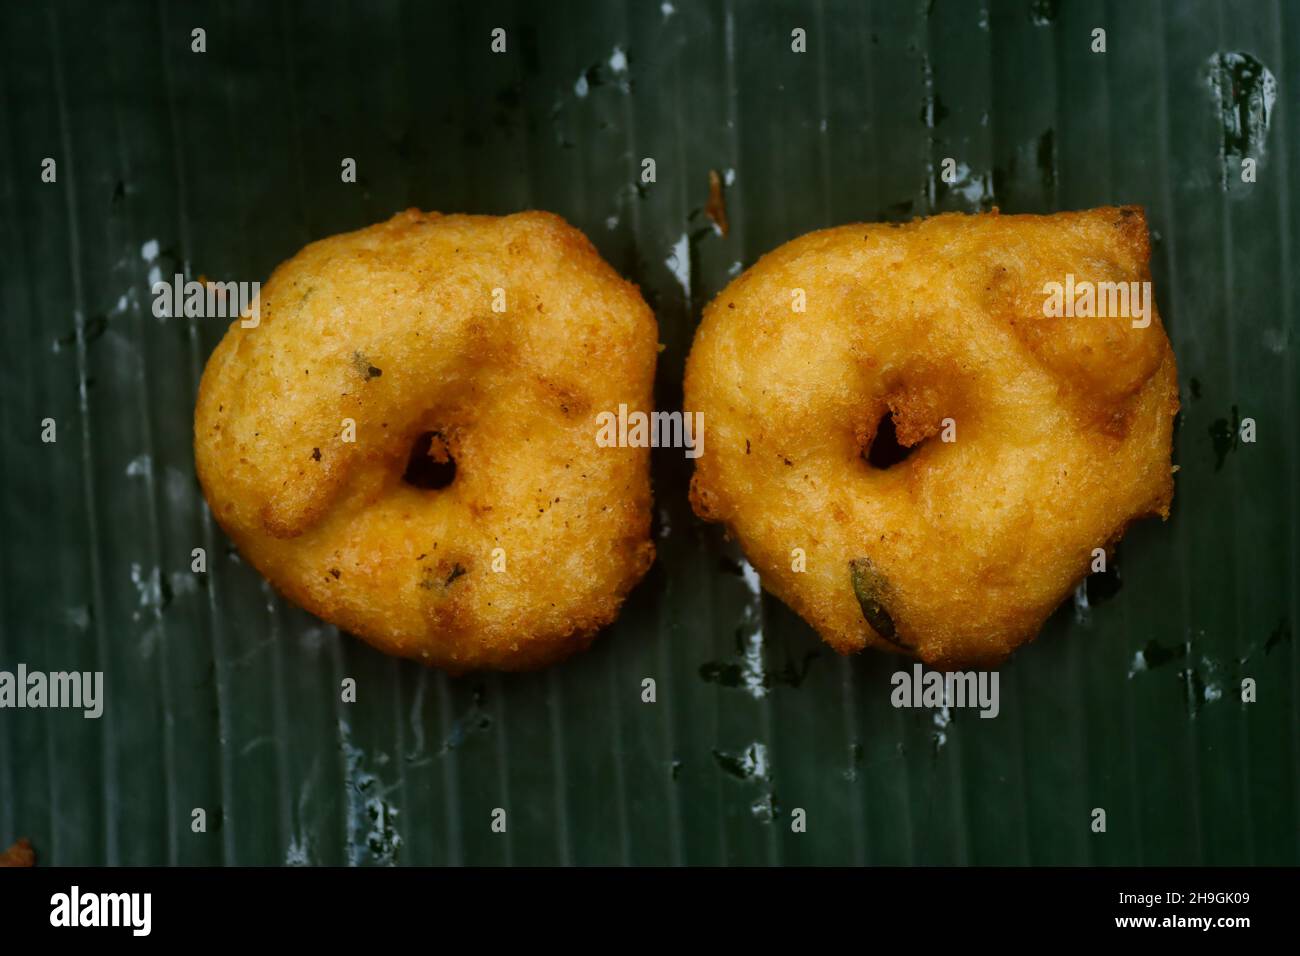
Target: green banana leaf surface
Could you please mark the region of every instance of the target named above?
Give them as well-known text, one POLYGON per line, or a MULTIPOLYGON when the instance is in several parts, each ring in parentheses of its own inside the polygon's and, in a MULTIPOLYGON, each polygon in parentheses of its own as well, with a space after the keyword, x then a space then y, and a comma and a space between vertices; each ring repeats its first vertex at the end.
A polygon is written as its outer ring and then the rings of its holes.
POLYGON ((0 320, 3 529, 0 533, 0 669, 102 671, 105 709, 96 720, 74 710, 0 709, 0 847, 28 837, 41 864, 1295 864, 1300 862, 1300 659, 1294 639, 1300 559, 1296 312, 1300 305, 1300 5, 1288 2, 978 2, 691 2, 114 2, 5 3, 0 14, 0 320), (640 286, 660 325, 657 407, 681 408, 683 365, 704 304, 767 250, 822 226, 960 211, 1044 212, 1139 203, 1150 219, 1155 297, 1180 363, 1173 516, 1130 528, 1107 574, 1092 577, 1000 671, 1000 714, 893 708, 890 678, 905 659, 873 652, 843 659, 757 582, 732 541, 690 513, 690 462, 676 449, 653 453, 657 562, 592 649, 541 673, 452 677, 381 654, 282 599, 238 554, 210 517, 193 470, 192 417, 198 378, 225 322, 154 317, 150 288, 159 277, 260 280, 309 241, 379 221, 404 208, 496 214, 551 209, 584 231, 614 268, 640 286), (730 229, 722 236, 706 214, 711 170, 722 184, 730 229), (341 180, 343 159, 356 160, 357 182, 341 180))

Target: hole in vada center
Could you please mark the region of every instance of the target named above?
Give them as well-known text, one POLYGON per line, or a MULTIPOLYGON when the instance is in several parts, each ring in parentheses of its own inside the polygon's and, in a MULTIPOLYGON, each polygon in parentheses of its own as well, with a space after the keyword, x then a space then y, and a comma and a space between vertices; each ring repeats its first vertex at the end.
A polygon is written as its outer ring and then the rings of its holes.
POLYGON ((899 464, 908 458, 919 446, 902 446, 898 440, 892 412, 887 412, 880 422, 870 446, 863 455, 873 468, 885 470, 899 464))
POLYGON ((402 477, 404 482, 414 487, 425 490, 440 490, 452 484, 456 474, 456 464, 443 436, 438 431, 429 431, 421 434, 416 438, 411 448, 405 470, 402 477))

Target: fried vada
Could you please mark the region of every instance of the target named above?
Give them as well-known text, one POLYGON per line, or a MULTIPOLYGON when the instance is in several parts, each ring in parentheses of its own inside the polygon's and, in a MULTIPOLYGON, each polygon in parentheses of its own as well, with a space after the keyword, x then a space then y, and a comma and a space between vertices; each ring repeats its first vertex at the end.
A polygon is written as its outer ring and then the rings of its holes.
POLYGON ((1037 634, 1047 617, 1119 540, 1131 522, 1148 515, 1168 516, 1172 496, 1171 439, 1178 402, 1175 358, 1150 294, 1148 230, 1142 209, 1110 207, 1051 215, 947 214, 906 224, 853 224, 805 235, 769 253, 727 286, 706 309, 686 365, 685 408, 703 413, 710 442, 691 479, 691 503, 699 517, 726 525, 770 591, 789 605, 842 654, 873 646, 906 653, 940 668, 995 664, 1037 634), (872 465, 872 446, 891 429, 905 458, 885 466, 872 465))
POLYGON ((584 646, 616 617, 621 602, 653 561, 648 450, 596 446, 596 416, 621 405, 650 409, 658 338, 655 320, 636 288, 616 275, 581 233, 553 214, 530 212, 502 217, 445 215, 408 210, 378 225, 312 243, 277 268, 261 291, 257 323, 234 322, 206 364, 195 410, 195 456, 199 478, 213 515, 249 562, 290 600, 387 652, 450 670, 531 668, 551 663, 584 646))

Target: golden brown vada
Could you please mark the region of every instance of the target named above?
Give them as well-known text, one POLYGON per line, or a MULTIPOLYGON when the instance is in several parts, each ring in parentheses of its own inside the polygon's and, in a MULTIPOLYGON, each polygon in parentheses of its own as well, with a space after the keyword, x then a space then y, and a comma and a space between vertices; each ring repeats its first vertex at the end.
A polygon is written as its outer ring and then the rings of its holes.
POLYGON ((233 323, 205 367, 194 417, 197 472, 214 516, 253 566, 290 600, 387 652, 459 672, 475 668, 522 669, 545 665, 587 645, 616 616, 622 600, 652 562, 648 449, 596 446, 596 416, 621 404, 649 410, 657 348, 657 324, 636 288, 615 274, 582 234, 554 215, 537 211, 502 217, 428 214, 411 209, 375 226, 312 243, 277 268, 262 290, 257 327, 233 323))
POLYGON ((902 225, 854 224, 805 235, 773 251, 737 278, 707 307, 687 363, 684 408, 703 413, 710 442, 693 475, 690 498, 698 516, 726 524, 769 590, 792 607, 842 654, 872 645, 900 650, 941 668, 996 663, 1036 635, 1047 617, 1134 520, 1154 513, 1167 517, 1172 496, 1171 435, 1178 404, 1175 359, 1149 292, 1149 239, 1142 209, 1109 207, 1054 215, 943 215, 902 225), (910 454, 892 467, 876 468, 866 459, 886 420, 910 454), (1122 290, 1129 306, 1098 317, 1101 304, 1116 305, 1122 290))

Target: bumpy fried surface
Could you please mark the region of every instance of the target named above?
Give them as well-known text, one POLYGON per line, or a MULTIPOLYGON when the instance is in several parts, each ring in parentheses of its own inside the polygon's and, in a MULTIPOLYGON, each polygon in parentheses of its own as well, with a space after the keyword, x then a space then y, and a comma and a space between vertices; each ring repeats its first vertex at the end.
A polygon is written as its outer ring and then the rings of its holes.
POLYGON ((20 838, 6 850, 0 853, 0 867, 9 867, 22 868, 35 866, 35 854, 29 840, 25 838, 20 838))
POLYGON ((207 363, 195 415, 195 452, 199 477, 214 515, 250 562, 287 598, 384 650, 458 672, 476 668, 521 669, 544 665, 579 649, 616 617, 621 601, 654 559, 649 534, 651 499, 647 449, 597 447, 596 415, 622 404, 650 410, 658 327, 638 291, 604 263, 583 235, 552 214, 533 212, 503 217, 424 214, 412 209, 378 225, 311 244, 278 268, 262 289, 260 326, 246 329, 234 323, 207 363), (412 446, 426 432, 439 433, 430 454, 455 461, 455 481, 438 491, 415 487, 403 480, 412 446), (506 312, 493 312, 495 289, 504 290, 506 312), (355 442, 347 442, 346 419, 355 421, 355 442))
POLYGON ((707 308, 688 360, 684 407, 703 412, 708 441, 692 481, 692 503, 699 516, 728 525, 769 590, 795 609, 841 654, 872 645, 906 651, 943 668, 997 662, 1036 634, 1049 614, 1089 571, 1093 548, 1112 548, 1132 520, 1155 513, 1167 518, 1172 493, 1171 434, 1178 405, 1175 358, 1153 304, 1150 327, 1133 329, 1131 318, 1044 318, 1042 290, 1047 282, 1149 281, 1149 242, 1143 210, 1127 206, 1045 216, 943 215, 905 225, 852 225, 809 234, 778 248, 732 282, 707 308), (873 468, 864 458, 887 412, 910 456, 888 469, 873 468), (865 620, 872 599, 886 612, 895 632, 892 642, 865 620), (866 595, 855 595, 853 567, 865 570, 866 595), (806 313, 791 310, 796 288, 806 291, 806 313), (794 571, 796 547, 806 553, 806 572, 794 571), (955 424, 955 442, 942 441, 946 418, 955 424))

